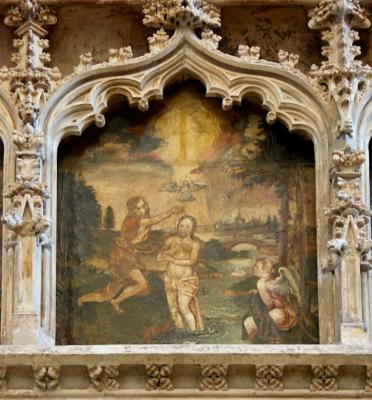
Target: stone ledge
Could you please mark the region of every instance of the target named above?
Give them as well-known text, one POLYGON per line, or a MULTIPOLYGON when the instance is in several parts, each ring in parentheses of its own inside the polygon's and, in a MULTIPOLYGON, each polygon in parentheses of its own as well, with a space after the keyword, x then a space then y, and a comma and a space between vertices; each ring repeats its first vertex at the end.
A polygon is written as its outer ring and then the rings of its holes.
POLYGON ((38 398, 71 399, 117 398, 128 399, 209 399, 228 398, 235 399, 252 398, 273 399, 335 398, 339 399, 372 398, 372 348, 331 345, 308 346, 302 345, 156 345, 152 346, 122 345, 101 346, 63 346, 59 347, 15 346, 0 346, 0 398, 13 399, 38 398))

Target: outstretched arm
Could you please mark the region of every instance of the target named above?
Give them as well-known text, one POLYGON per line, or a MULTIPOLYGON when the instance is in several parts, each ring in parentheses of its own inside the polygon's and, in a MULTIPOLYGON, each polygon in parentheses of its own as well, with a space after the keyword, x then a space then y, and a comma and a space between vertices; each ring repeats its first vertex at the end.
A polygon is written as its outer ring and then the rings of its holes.
POLYGON ((149 218, 142 218, 140 223, 144 226, 150 226, 155 225, 163 221, 168 218, 172 215, 176 215, 181 213, 185 210, 181 207, 174 207, 168 211, 149 218))
POLYGON ((167 238, 163 246, 160 250, 157 256, 157 259, 160 260, 164 260, 167 258, 165 258, 168 253, 171 249, 174 241, 174 237, 172 236, 167 238))

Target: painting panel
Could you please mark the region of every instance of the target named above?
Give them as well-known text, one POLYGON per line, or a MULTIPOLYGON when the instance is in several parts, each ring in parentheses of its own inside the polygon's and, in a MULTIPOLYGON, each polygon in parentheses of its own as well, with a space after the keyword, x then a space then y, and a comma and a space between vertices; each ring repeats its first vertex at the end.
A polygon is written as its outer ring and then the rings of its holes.
POLYGON ((58 168, 57 316, 57 336, 59 344, 76 344, 207 343, 218 344, 265 343, 318 343, 314 153, 311 141, 289 133, 279 124, 267 125, 263 111, 249 103, 228 112, 223 112, 217 99, 206 99, 196 83, 170 89, 164 101, 155 104, 146 114, 122 105, 113 107, 104 129, 90 128, 82 137, 65 140, 60 146, 58 168))

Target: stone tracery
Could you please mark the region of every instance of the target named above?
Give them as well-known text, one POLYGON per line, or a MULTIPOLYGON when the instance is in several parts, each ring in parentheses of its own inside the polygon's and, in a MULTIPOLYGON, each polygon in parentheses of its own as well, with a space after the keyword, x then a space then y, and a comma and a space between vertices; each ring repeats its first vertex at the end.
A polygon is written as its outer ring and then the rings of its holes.
MULTIPOLYGON (((307 76, 296 69, 299 57, 284 50, 279 51, 277 64, 260 58, 259 44, 239 46, 237 56, 225 55, 217 49, 221 37, 212 30, 221 27, 220 8, 201 0, 149 0, 144 7, 144 24, 157 30, 149 39, 149 53, 135 58, 130 46, 109 50, 107 62, 95 63, 91 53, 81 55, 79 64, 70 76, 62 78, 58 68, 47 67, 51 57, 45 52, 49 45, 44 26, 56 24, 56 15, 46 6, 40 5, 37 0, 22 0, 10 9, 5 18, 6 25, 17 27, 14 46, 17 50, 11 60, 17 65, 12 68, 2 67, 0 75, 1 90, 11 98, 19 118, 13 127, 8 117, 2 125, 10 139, 4 144, 14 152, 15 179, 8 173, 7 180, 9 187, 3 195, 11 201, 2 219, 9 232, 5 251, 10 255, 7 260, 14 268, 27 269, 27 275, 45 269, 53 280, 53 243, 55 239, 55 177, 52 171, 56 161, 55 152, 62 137, 72 134, 81 134, 85 127, 93 122, 100 127, 104 126, 104 113, 111 95, 120 93, 141 110, 146 112, 152 99, 162 98, 166 84, 179 74, 187 72, 205 83, 207 95, 221 97, 223 110, 227 110, 252 93, 259 96, 268 112, 267 121, 282 120, 289 129, 305 132, 312 136, 317 150, 318 182, 325 184, 318 194, 318 215, 329 205, 325 199, 332 192, 328 182, 329 151, 334 149, 333 163, 337 180, 335 194, 337 201, 328 213, 334 219, 332 238, 326 238, 327 222, 320 216, 319 265, 326 257, 327 242, 332 254, 332 271, 340 265, 347 249, 358 253, 356 271, 362 267, 369 269, 368 210, 361 199, 358 168, 363 158, 363 152, 357 152, 358 122, 353 117, 355 111, 368 95, 372 76, 370 67, 355 60, 361 50, 353 43, 359 39, 355 29, 367 29, 370 23, 358 1, 324 0, 310 13, 309 28, 322 30, 322 39, 330 44, 323 47, 322 54, 327 59, 318 67, 314 66, 307 76), (34 253, 35 265, 15 255, 22 246, 34 253), (338 127, 332 126, 326 115, 333 100, 336 104, 338 127), (344 140, 351 144, 352 150, 335 150, 344 144, 344 140), (345 158, 357 159, 350 171, 345 158), (200 39, 193 30, 199 27, 203 28, 200 39), (341 135, 342 142, 335 141, 341 135), (348 214, 350 208, 357 211, 348 214)), ((54 322, 44 323, 40 308, 35 310, 33 301, 46 283, 45 277, 31 275, 37 284, 31 288, 26 281, 21 288, 29 293, 29 303, 18 309, 32 316, 30 342, 45 343, 48 337, 53 337, 54 322)), ((323 366, 314 366, 313 390, 336 390, 337 369, 330 366, 325 373, 323 366)), ((3 340, 9 343, 22 343, 24 336, 18 333, 25 321, 12 316, 3 320, 3 340)), ((99 371, 91 369, 89 375, 92 384, 100 391, 107 377, 114 381, 110 387, 118 388, 118 370, 111 375, 102 367, 99 371)), ((39 301, 49 313, 53 313, 53 284, 39 301)), ((59 372, 53 373, 52 384, 47 382, 48 369, 36 372, 40 385, 58 385, 59 372)), ((4 307, 12 307, 14 294, 8 289, 4 307)), ((346 298, 352 290, 349 279, 341 296, 346 298)), ((346 343, 355 343, 348 332, 340 337, 346 343)), ((358 310, 358 323, 364 331, 365 319, 358 310)), ((266 367, 258 374, 256 379, 266 379, 266 367)), ((272 375, 282 379, 282 370, 278 367, 272 375)), ((221 387, 225 388, 227 372, 223 372, 221 387)), ((158 389, 159 384, 152 380, 149 388, 158 389)), ((345 319, 345 328, 349 330, 351 321, 345 319)), ((357 294, 359 302, 364 294, 360 290, 357 294)), ((330 311, 323 305, 323 315, 330 311)), ((205 384, 208 390, 214 382, 205 384)))

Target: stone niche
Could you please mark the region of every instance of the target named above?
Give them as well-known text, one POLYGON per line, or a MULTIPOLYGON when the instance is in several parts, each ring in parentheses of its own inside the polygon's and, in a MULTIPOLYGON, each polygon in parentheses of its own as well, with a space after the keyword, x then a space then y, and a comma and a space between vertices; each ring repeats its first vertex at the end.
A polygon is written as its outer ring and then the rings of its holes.
POLYGON ((0 5, 4 23, 0 28, 0 115, 2 203, 0 398, 108 399, 325 398, 372 398, 372 306, 370 214, 370 139, 372 135, 372 96, 370 0, 256 0, 252 1, 160 0, 53 0, 7 0, 0 5))

